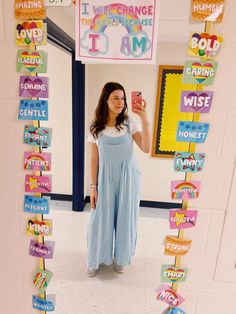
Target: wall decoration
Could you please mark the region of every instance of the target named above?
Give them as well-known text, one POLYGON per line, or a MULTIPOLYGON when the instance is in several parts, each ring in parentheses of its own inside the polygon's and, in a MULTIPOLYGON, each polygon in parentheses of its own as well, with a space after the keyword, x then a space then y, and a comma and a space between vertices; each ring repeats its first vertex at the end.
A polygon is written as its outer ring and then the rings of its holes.
POLYGON ((30 50, 24 49, 22 50, 18 50, 17 53, 17 71, 20 72, 27 72, 25 71, 32 73, 46 73, 47 71, 47 52, 40 50, 30 50))
POLYGON ((19 110, 18 115, 18 119, 21 120, 32 120, 47 121, 48 119, 48 101, 46 100, 38 100, 22 99, 24 100, 20 100, 19 110))
POLYGON ((44 171, 51 171, 51 153, 41 153, 25 152, 24 155, 24 168, 25 170, 44 171))
POLYGON ((124 0, 120 3, 108 1, 103 1, 102 5, 100 0, 87 0, 86 3, 78 0, 76 8, 77 12, 76 27, 76 60, 95 62, 108 61, 111 63, 155 63, 156 55, 157 31, 158 30, 157 17, 158 13, 156 1, 136 0, 134 5, 128 0, 124 0))
POLYGON ((188 272, 188 269, 186 268, 180 267, 176 267, 171 265, 167 265, 163 264, 161 268, 161 281, 164 282, 172 282, 170 283, 179 282, 183 282, 186 280, 188 272))
POLYGON ((209 85, 213 84, 216 72, 217 66, 217 62, 213 61, 209 61, 205 60, 207 61, 186 61, 185 63, 183 75, 183 83, 196 84, 200 84, 209 85))
POLYGON ((165 247, 164 253, 165 255, 178 256, 182 256, 187 254, 191 246, 192 240, 187 239, 183 238, 178 238, 177 236, 173 236, 167 235, 164 241, 165 247))
POLYGON ((223 42, 223 37, 220 35, 214 34, 210 34, 205 32, 201 33, 193 32, 190 35, 188 50, 188 54, 189 56, 198 57, 209 59, 216 59, 221 49, 223 42))
POLYGON ((25 125, 24 130, 24 137, 23 141, 26 145, 27 144, 35 146, 40 146, 44 148, 46 148, 50 146, 51 144, 52 133, 52 129, 50 128, 43 128, 45 127, 38 128, 31 125, 25 125))
POLYGON ((192 20, 197 21, 222 22, 223 17, 225 3, 225 0, 192 0, 191 8, 192 16, 192 20))
POLYGON ((170 229, 183 229, 193 227, 196 225, 198 211, 196 210, 176 210, 173 209, 169 210, 169 217, 170 229))
POLYGON ((200 181, 187 181, 189 182, 182 180, 174 180, 176 181, 171 181, 171 195, 172 199, 183 199, 187 200, 191 199, 198 198, 200 189, 200 181))
POLYGON ((21 21, 16 22, 16 45, 19 46, 29 46, 34 48, 34 46, 41 46, 46 45, 47 33, 46 24, 42 22, 44 21, 42 20, 36 20, 32 21, 28 20, 30 21, 21 21))
POLYGON ((42 214, 48 214, 49 212, 49 203, 50 203, 48 198, 43 198, 29 195, 25 195, 24 198, 24 211, 29 213, 42 214))
POLYGON ((177 307, 176 307, 169 309, 162 314, 185 314, 187 313, 183 310, 177 307))
POLYGON ((26 76, 20 76, 19 92, 19 96, 27 97, 42 98, 48 98, 48 79, 47 77, 43 77, 37 76, 38 77, 26 76))
POLYGON ((53 273, 48 270, 45 269, 45 270, 38 269, 35 273, 33 278, 33 282, 36 288, 38 289, 39 293, 44 293, 44 292, 48 286, 51 279, 53 275, 53 273))
POLYGON ((181 102, 180 111, 183 112, 203 113, 207 113, 210 111, 212 103, 213 96, 213 92, 203 90, 205 91, 182 91, 181 96, 181 102))
POLYGON ((180 152, 176 152, 174 158, 174 170, 180 172, 189 172, 193 173, 194 172, 198 172, 202 170, 204 165, 205 157, 205 153, 198 153, 180 152))
POLYGON ((174 291, 175 290, 172 290, 170 286, 166 285, 162 285, 156 290, 157 294, 156 299, 160 300, 166 303, 171 306, 176 306, 184 302, 185 299, 174 291))
POLYGON ((46 6, 70 6, 72 4, 72 0, 44 0, 45 7, 46 6))
POLYGON ((185 121, 179 121, 178 125, 177 134, 177 141, 191 142, 198 143, 204 143, 206 139, 208 133, 209 127, 209 123, 204 123, 185 121))
POLYGON ((25 192, 38 193, 48 193, 52 191, 51 178, 51 176, 46 176, 26 175, 25 178, 25 192))
POLYGON ((46 300, 35 295, 33 295, 32 300, 32 307, 40 311, 48 312, 55 311, 55 295, 49 295, 48 293, 46 300))
POLYGON ((52 220, 43 220, 43 221, 35 219, 28 219, 27 222, 27 234, 30 236, 51 236, 52 234, 52 220))
POLYGON ((46 18, 46 14, 44 6, 44 0, 15 0, 15 18, 18 19, 44 19, 46 18))
POLYGON ((39 242, 32 239, 30 241, 29 251, 29 255, 33 255, 31 256, 47 259, 51 259, 53 258, 55 242, 51 241, 46 241, 44 244, 39 242))

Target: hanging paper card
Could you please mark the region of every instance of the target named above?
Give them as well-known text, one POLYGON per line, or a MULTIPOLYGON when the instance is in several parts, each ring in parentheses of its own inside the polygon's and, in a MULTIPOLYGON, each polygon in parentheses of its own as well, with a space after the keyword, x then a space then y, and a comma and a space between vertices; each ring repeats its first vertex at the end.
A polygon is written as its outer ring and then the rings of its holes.
POLYGON ((48 119, 48 101, 46 100, 35 100, 25 99, 20 101, 18 117, 19 120, 34 120, 47 121, 48 119))
POLYGON ((37 46, 41 46, 46 45, 47 31, 46 24, 42 22, 44 21, 42 20, 37 20, 33 21, 28 21, 16 22, 16 45, 19 46, 31 46, 29 47, 37 46))
POLYGON ((162 285, 156 290, 157 294, 156 299, 160 300, 166 303, 171 306, 176 306, 184 302, 185 300, 184 298, 179 295, 173 290, 172 290, 170 286, 166 285, 162 285))
POLYGON ((51 176, 42 176, 30 175, 26 175, 25 178, 25 192, 38 193, 47 193, 52 191, 51 180, 51 176))
POLYGON ((27 234, 31 236, 51 236, 52 234, 52 220, 46 220, 40 221, 36 219, 28 219, 27 222, 27 234))
POLYGON ((29 125, 25 125, 24 132, 24 137, 23 141, 26 145, 27 144, 34 146, 40 146, 44 148, 46 148, 50 146, 51 145, 52 129, 50 128, 45 128, 43 127, 39 128, 29 125))
POLYGON ((196 225, 197 217, 197 210, 177 210, 171 209, 169 212, 169 217, 170 229, 183 229, 193 227, 196 225))
POLYGON ((203 153, 198 153, 180 152, 176 152, 174 156, 174 170, 180 172, 198 172, 202 170, 204 165, 205 158, 205 154, 203 153))
POLYGON ((25 170, 44 171, 51 171, 51 153, 41 153, 25 152, 24 155, 24 168, 25 170))
POLYGON ((46 18, 46 14, 44 6, 44 0, 15 0, 15 18, 18 19, 44 19, 46 18))
POLYGON ((19 96, 27 97, 42 98, 48 98, 48 78, 46 77, 42 77, 36 76, 38 77, 26 76, 20 76, 19 92, 19 96))
POLYGON ((177 141, 185 142, 204 143, 206 139, 208 133, 209 127, 209 123, 204 123, 185 121, 179 121, 178 125, 177 134, 177 141))
POLYGON ((53 275, 53 273, 45 269, 45 270, 38 269, 35 273, 33 278, 33 282, 35 286, 39 291, 39 293, 43 293, 46 289, 48 286, 51 279, 53 275))
POLYGON ((192 240, 187 239, 179 238, 176 236, 166 236, 164 243, 165 243, 165 249, 164 254, 166 255, 177 256, 181 256, 186 255, 189 250, 191 246, 192 240))
POLYGON ((17 71, 20 72, 41 73, 46 73, 47 71, 47 53, 43 51, 37 50, 29 50, 25 49, 27 50, 18 50, 17 53, 17 71))
POLYGON ((182 91, 181 96, 181 104, 180 111, 183 112, 205 113, 209 113, 212 103, 213 96, 213 92, 209 91, 182 91))
MULTIPOLYGON (((72 0, 58 0, 60 1, 54 0, 44 0, 45 7, 46 6, 70 6, 72 4, 72 0)), ((74 3, 75 5, 75 2, 74 3)))
POLYGON ((156 55, 157 33, 158 28, 157 19, 157 4, 155 0, 124 0, 120 3, 103 0, 88 0, 85 2, 78 0, 76 8, 77 12, 76 27, 76 59, 85 62, 100 62, 104 61, 112 63, 144 63, 146 64, 155 63, 156 55))
POLYGON ((186 312, 179 308, 175 307, 170 309, 166 312, 162 314, 186 314, 186 312))
POLYGON ((24 211, 26 212, 40 214, 48 214, 49 212, 49 200, 48 198, 44 198, 27 195, 25 195, 24 198, 24 211))
POLYGON ((200 33, 192 32, 190 35, 189 43, 188 48, 188 55, 191 56, 201 58, 212 59, 216 59, 221 49, 223 42, 223 37, 220 35, 205 33, 200 33))
POLYGON ((41 258, 48 259, 53 259, 54 249, 55 242, 51 241, 47 241, 43 244, 44 243, 40 243, 32 239, 30 240, 29 255, 30 255, 41 258))
POLYGON ((191 10, 192 12, 192 20, 199 21, 204 21, 221 22, 223 18, 224 8, 225 4, 225 0, 192 0, 191 10))
POLYGON ((196 198, 199 196, 200 186, 200 181, 188 181, 190 182, 179 180, 175 180, 177 181, 171 181, 171 195, 172 199, 185 199, 187 200, 196 198))
POLYGON ((39 297, 35 295, 32 296, 32 306, 33 308, 43 312, 48 312, 55 311, 55 295, 51 295, 47 294, 46 298, 47 298, 46 300, 39 297))
POLYGON ((213 61, 186 61, 185 64, 183 72, 183 83, 198 84, 210 85, 213 84, 216 72, 217 66, 217 62, 213 61))
POLYGON ((177 283, 185 281, 187 276, 188 270, 189 269, 181 267, 177 267, 170 265, 163 264, 161 268, 161 281, 164 282, 170 282, 172 283, 177 282, 177 283))

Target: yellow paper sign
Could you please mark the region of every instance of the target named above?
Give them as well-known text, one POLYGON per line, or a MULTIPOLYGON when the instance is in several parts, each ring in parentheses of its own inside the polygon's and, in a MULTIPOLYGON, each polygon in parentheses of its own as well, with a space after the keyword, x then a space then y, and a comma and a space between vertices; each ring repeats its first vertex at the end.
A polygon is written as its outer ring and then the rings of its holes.
POLYGON ((38 45, 43 46, 41 45, 46 45, 47 32, 46 23, 43 23, 43 20, 36 20, 32 21, 20 21, 16 22, 16 45, 19 46, 33 46, 38 45))
POLYGON ((18 19, 44 19, 46 18, 46 14, 44 4, 44 0, 26 0, 28 1, 22 0, 15 0, 15 18, 18 19))
POLYGON ((191 8, 192 14, 192 20, 199 21, 204 21, 221 22, 223 18, 224 9, 224 5, 225 1, 223 0, 192 0, 192 4, 191 8))

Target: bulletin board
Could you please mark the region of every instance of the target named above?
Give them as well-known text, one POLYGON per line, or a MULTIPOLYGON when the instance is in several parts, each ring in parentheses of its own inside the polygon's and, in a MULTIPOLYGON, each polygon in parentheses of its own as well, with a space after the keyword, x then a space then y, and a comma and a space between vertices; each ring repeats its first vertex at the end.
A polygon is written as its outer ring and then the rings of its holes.
POLYGON ((154 128, 152 150, 152 157, 173 158, 176 151, 184 152, 189 150, 189 142, 177 142, 176 138, 177 126, 179 121, 193 121, 193 113, 180 112, 179 107, 180 107, 181 91, 188 90, 196 90, 197 85, 189 84, 182 84, 183 66, 173 66, 159 65, 159 71, 157 89, 157 94, 154 121, 154 128))

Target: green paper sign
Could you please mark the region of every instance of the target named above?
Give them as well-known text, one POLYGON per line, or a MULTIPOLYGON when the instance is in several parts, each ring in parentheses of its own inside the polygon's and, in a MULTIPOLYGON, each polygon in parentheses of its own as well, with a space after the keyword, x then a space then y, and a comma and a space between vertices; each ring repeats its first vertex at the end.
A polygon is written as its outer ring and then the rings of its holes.
POLYGON ((194 84, 212 85, 214 81, 215 76, 217 67, 217 63, 218 62, 205 60, 206 61, 186 61, 185 64, 183 74, 183 83, 194 84))
POLYGON ((45 269, 46 270, 37 269, 37 270, 34 275, 33 280, 35 287, 38 289, 39 293, 43 293, 46 289, 48 286, 51 279, 53 275, 53 273, 45 269))
POLYGON ((173 283, 176 282, 183 282, 185 281, 187 276, 188 270, 187 268, 177 267, 171 266, 173 265, 168 265, 164 264, 161 268, 161 281, 164 282, 169 282, 173 283))
POLYGON ((18 50, 17 55, 17 72, 21 72, 40 73, 46 73, 47 71, 47 53, 43 51, 37 50, 29 50, 26 49, 22 50, 18 50))

